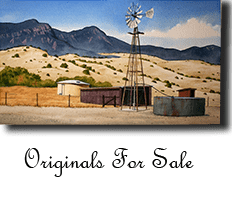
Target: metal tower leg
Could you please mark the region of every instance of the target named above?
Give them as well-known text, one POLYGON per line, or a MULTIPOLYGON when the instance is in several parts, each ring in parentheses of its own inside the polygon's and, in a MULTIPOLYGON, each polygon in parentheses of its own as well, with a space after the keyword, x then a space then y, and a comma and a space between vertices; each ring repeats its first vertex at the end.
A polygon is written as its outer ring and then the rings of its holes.
POLYGON ((144 34, 140 32, 138 32, 138 27, 134 28, 133 33, 128 33, 133 35, 132 36, 131 48, 128 63, 128 67, 124 87, 121 108, 123 107, 125 102, 125 98, 127 98, 127 105, 129 101, 129 109, 131 109, 131 105, 133 109, 138 111, 139 101, 138 102, 139 96, 139 91, 138 89, 140 84, 138 80, 139 73, 141 73, 142 79, 142 83, 144 94, 144 100, 146 108, 147 109, 146 91, 145 89, 144 78, 142 61, 140 45, 139 34, 144 34), (129 96, 126 92, 127 89, 130 89, 129 94, 129 96), (139 55, 140 62, 138 62, 138 53, 139 55), (128 81, 129 85, 127 87, 127 83, 128 81), (128 95, 127 96, 127 97, 124 96, 128 95))

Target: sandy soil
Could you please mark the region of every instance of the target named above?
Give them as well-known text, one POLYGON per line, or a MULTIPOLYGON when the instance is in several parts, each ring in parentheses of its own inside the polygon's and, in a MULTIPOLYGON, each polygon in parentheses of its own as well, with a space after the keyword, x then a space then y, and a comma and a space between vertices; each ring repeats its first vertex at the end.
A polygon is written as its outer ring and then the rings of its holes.
POLYGON ((220 107, 206 107, 205 116, 181 117, 160 116, 154 115, 152 107, 148 107, 148 110, 132 111, 123 111, 118 108, 69 108, 47 107, 38 107, 16 106, 13 107, 9 106, 0 106, 0 124, 9 124, 34 125, 43 124, 47 125, 58 124, 62 124, 95 125, 177 125, 200 124, 220 124, 220 107))

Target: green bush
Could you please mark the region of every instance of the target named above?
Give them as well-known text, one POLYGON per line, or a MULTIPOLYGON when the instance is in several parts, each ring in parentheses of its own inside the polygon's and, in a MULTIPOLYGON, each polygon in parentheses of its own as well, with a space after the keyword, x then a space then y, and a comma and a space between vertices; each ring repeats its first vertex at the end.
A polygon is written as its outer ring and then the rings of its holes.
POLYGON ((215 91, 211 89, 210 92, 211 93, 215 93, 215 91))
POLYGON ((0 73, 0 86, 13 86, 18 85, 22 86, 35 87, 56 87, 56 82, 52 81, 53 80, 46 81, 48 80, 43 81, 39 75, 33 73, 29 73, 27 69, 19 67, 13 68, 6 66, 0 73))
POLYGON ((171 88, 172 85, 169 81, 168 84, 167 82, 165 86, 169 88, 171 88))
POLYGON ((123 77, 122 80, 127 81, 129 80, 125 77, 123 77))
POLYGON ((158 81, 162 81, 157 77, 155 77, 154 80, 158 81))
POLYGON ((62 68, 68 68, 68 65, 65 63, 63 63, 59 66, 62 68))
POLYGON ((47 57, 47 54, 45 53, 41 55, 44 57, 47 57))
POLYGON ((113 70, 116 70, 116 68, 110 65, 106 64, 105 65, 105 66, 113 70))
POLYGON ((44 66, 41 68, 52 68, 52 66, 49 62, 49 64, 46 65, 48 66, 44 66))
POLYGON ((19 58, 20 57, 18 53, 17 53, 13 56, 11 57, 13 58, 19 58))
POLYGON ((85 64, 83 64, 79 67, 86 68, 88 66, 85 64))
POLYGON ((88 69, 84 70, 83 69, 83 73, 87 75, 90 75, 90 73, 88 69))

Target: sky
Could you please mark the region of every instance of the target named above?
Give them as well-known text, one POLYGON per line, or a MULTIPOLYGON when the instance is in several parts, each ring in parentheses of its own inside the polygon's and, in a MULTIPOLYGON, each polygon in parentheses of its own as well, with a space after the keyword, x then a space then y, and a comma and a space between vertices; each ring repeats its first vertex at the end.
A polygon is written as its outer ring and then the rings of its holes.
POLYGON ((153 45, 168 48, 175 48, 181 50, 194 46, 200 47, 213 44, 220 46, 221 28, 221 6, 219 0, 208 1, 170 1, 154 0, 150 1, 140 0, 92 0, 86 1, 82 0, 62 1, 63 0, 56 1, 52 0, 48 1, 20 0, 0 0, 0 22, 7 22, 16 23, 31 19, 36 19, 40 22, 48 23, 52 27, 67 32, 84 28, 84 27, 93 25, 98 27, 108 35, 116 37, 130 44, 132 36, 127 33, 133 31, 126 25, 125 16, 127 11, 132 2, 140 4, 144 14, 149 9, 153 8, 155 13, 152 19, 143 17, 138 27, 140 31, 145 33, 140 36, 141 45, 153 45))

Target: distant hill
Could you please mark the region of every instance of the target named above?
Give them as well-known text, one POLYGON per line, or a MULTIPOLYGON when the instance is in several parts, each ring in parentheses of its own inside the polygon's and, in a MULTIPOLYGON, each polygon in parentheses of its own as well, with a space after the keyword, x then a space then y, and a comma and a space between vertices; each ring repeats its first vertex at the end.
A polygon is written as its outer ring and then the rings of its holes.
MULTIPOLYGON (((0 23, 0 50, 24 45, 38 47, 44 50, 46 49, 49 54, 54 55, 63 55, 69 53, 76 53, 82 56, 99 56, 98 53, 124 52, 129 53, 130 51, 130 44, 122 41, 114 37, 108 36, 101 30, 95 26, 86 27, 82 29, 69 32, 62 31, 52 28, 48 23, 41 23, 34 19, 33 19, 18 23, 0 23)), ((142 45, 141 48, 142 53, 159 57, 163 59, 170 60, 203 60, 203 61, 215 64, 220 64, 221 47, 211 45, 199 48, 200 47, 192 47, 185 50, 170 49, 148 45, 142 45)))

